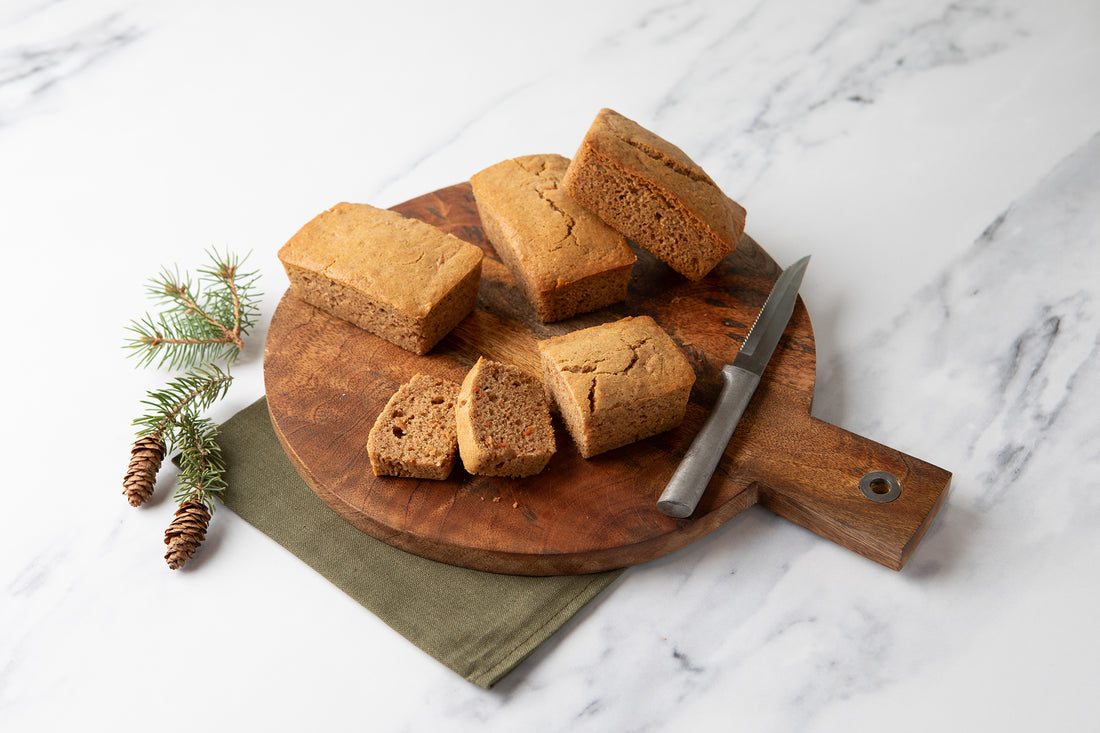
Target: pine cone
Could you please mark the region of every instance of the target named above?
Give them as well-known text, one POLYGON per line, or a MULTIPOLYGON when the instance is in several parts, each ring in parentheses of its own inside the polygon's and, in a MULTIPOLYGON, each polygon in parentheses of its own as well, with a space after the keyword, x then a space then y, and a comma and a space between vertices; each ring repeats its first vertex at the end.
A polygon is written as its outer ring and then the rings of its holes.
POLYGON ((165 543, 168 547, 165 558, 170 569, 174 570, 182 567, 204 540, 210 516, 208 509, 202 502, 189 500, 182 503, 177 510, 174 518, 165 533, 165 543))
POLYGON ((138 439, 134 444, 132 450, 132 456, 124 480, 124 494, 131 505, 136 507, 145 503, 153 491, 157 474, 159 470, 166 452, 165 444, 158 438, 153 436, 145 436, 138 439))

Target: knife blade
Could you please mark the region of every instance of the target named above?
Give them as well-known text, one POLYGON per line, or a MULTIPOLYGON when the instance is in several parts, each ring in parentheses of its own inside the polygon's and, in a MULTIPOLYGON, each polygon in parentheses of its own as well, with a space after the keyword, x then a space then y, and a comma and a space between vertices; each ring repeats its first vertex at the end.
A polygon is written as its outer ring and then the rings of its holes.
POLYGON ((810 256, 806 256, 787 268, 778 278, 733 362, 722 368, 723 386, 715 405, 672 476, 657 503, 658 510, 671 517, 685 518, 693 513, 709 482, 737 426, 792 315, 797 296, 810 256))

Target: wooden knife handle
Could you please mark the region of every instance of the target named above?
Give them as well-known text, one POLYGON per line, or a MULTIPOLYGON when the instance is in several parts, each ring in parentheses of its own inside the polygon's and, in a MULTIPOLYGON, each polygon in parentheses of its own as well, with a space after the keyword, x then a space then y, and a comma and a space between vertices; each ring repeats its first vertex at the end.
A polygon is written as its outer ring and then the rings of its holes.
POLYGON ((849 549, 893 569, 901 570, 923 537, 947 497, 951 472, 823 421, 795 409, 776 414, 755 415, 752 430, 752 471, 761 505, 849 549), (887 495, 891 476, 901 489, 895 499, 887 495), (866 495, 861 489, 861 479, 872 485, 866 495), (872 472, 885 472, 886 480, 875 478, 884 475, 872 472))

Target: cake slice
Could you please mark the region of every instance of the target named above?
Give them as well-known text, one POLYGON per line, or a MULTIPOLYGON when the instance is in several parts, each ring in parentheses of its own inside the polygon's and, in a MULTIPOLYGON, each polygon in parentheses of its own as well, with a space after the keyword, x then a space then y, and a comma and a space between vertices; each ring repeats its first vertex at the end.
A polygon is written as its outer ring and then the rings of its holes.
POLYGON ((459 452, 464 467, 471 474, 518 477, 534 475, 542 470, 556 450, 555 440, 545 388, 539 379, 518 367, 487 360, 481 357, 463 380, 458 396, 455 411, 459 452))
POLYGON ((625 299, 635 256, 624 236, 564 193, 560 182, 570 162, 564 156, 549 154, 523 156, 503 161, 479 172, 471 178, 471 184, 486 235, 500 258, 510 272, 540 321, 551 322, 598 309, 625 299))
POLYGON ((278 252, 295 294, 312 305, 358 326, 419 356, 427 352, 460 322, 476 306, 483 255, 481 249, 421 221, 365 204, 340 203, 309 221, 278 252))
POLYGON ((689 279, 699 280, 736 247, 744 230, 746 210, 725 195, 708 175, 679 148, 633 121, 609 109, 603 109, 598 114, 585 136, 562 181, 563 188, 574 200, 596 213, 600 218, 689 279))
POLYGON ((676 427, 683 419, 695 375, 689 362, 672 338, 649 316, 630 317, 551 338, 538 343, 546 384, 581 455, 587 458, 676 427))
POLYGON ((394 476, 445 480, 452 471, 457 451, 457 433, 455 419, 455 406, 460 386, 453 381, 418 373, 394 393, 378 416, 368 436, 368 453, 374 474, 378 476, 394 476))

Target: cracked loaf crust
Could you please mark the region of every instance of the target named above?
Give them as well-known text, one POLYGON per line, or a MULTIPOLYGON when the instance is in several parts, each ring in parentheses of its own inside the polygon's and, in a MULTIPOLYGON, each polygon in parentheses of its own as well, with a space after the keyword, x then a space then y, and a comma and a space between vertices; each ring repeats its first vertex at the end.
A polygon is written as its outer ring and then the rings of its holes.
POLYGON ((724 257, 735 248, 744 230, 746 210, 725 195, 708 175, 680 149, 629 119, 609 109, 602 109, 594 120, 565 175, 562 186, 571 197, 639 245, 691 280, 701 279, 724 257))
POLYGON ((368 453, 374 474, 378 476, 393 476, 445 480, 452 471, 457 451, 457 433, 455 415, 455 406, 460 386, 453 381, 418 373, 400 387, 391 397, 377 418, 368 436, 368 453))
POLYGON ((306 302, 416 354, 425 354, 457 325, 476 306, 483 254, 480 248, 445 233, 429 224, 365 204, 340 203, 309 221, 278 252, 295 294, 306 302))
POLYGON ((537 474, 544 468, 557 449, 545 388, 538 378, 517 367, 488 360, 481 357, 463 380, 455 408, 459 453, 465 469, 470 473, 479 475, 521 477, 537 474))
POLYGON ((687 359, 672 338, 649 316, 627 318, 540 341, 538 345, 547 386, 581 455, 587 458, 676 427, 683 419, 695 375, 687 359))
POLYGON ((558 154, 524 156, 503 161, 479 172, 471 178, 472 188, 487 237, 521 289, 541 322, 551 322, 594 310, 625 299, 632 268, 636 258, 624 236, 566 195, 561 188, 561 181, 570 161, 558 154))

